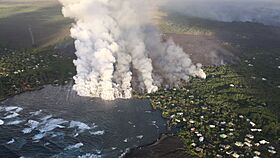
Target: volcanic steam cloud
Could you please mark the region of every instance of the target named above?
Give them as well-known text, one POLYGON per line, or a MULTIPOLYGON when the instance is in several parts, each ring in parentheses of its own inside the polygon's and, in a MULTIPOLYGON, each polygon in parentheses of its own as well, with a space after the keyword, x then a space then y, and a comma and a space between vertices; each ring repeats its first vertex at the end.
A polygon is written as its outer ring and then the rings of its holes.
POLYGON ((74 19, 76 23, 71 27, 71 35, 75 40, 76 53, 77 59, 73 62, 77 68, 77 74, 74 78, 75 82, 74 88, 80 96, 100 97, 105 100, 113 100, 117 98, 131 98, 132 91, 144 92, 151 93, 157 91, 158 87, 167 85, 170 87, 176 87, 182 81, 188 81, 190 76, 206 78, 206 75, 201 68, 201 64, 194 64, 186 53, 170 39, 166 42, 162 42, 161 36, 159 32, 153 24, 153 15, 157 10, 159 4, 157 0, 153 1, 147 0, 59 0, 63 6, 63 12, 64 16, 74 19))

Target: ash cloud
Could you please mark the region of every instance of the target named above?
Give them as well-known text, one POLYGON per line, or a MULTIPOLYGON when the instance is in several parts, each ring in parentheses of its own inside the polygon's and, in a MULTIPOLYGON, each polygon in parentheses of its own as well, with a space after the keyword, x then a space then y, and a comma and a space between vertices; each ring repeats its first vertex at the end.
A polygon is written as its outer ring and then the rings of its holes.
POLYGON ((280 26, 280 0, 165 0, 165 5, 162 5, 164 9, 169 11, 182 13, 189 16, 202 18, 226 22, 240 21, 241 22, 252 22, 261 23, 267 25, 280 26))
POLYGON ((63 6, 63 15, 76 20, 71 29, 71 35, 75 40, 77 60, 73 61, 77 68, 77 74, 74 78, 75 84, 73 88, 82 96, 99 97, 106 100, 113 100, 117 98, 131 98, 132 90, 151 93, 158 90, 158 87, 168 85, 169 87, 178 86, 181 80, 188 81, 190 76, 203 78, 207 77, 201 68, 202 64, 193 64, 188 55, 178 46, 171 39, 166 42, 162 42, 160 33, 153 24, 153 16, 157 11, 158 7, 163 4, 163 1, 136 0, 59 0, 63 6))

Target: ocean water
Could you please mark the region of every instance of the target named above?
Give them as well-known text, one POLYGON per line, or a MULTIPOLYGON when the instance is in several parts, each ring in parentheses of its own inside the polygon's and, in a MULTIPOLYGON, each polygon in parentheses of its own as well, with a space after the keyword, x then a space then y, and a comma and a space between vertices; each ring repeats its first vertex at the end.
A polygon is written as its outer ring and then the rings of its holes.
POLYGON ((72 91, 71 85, 57 87, 51 86, 47 86, 42 90, 24 93, 8 99, 0 103, 0 157, 7 158, 11 157, 34 158, 40 157, 41 158, 47 157, 56 158, 70 158, 74 157, 87 158, 116 158, 121 157, 132 148, 152 143, 158 139, 161 134, 166 132, 166 121, 161 117, 161 113, 152 109, 148 100, 118 100, 111 102, 103 101, 96 98, 90 98, 77 96, 76 92, 72 91))

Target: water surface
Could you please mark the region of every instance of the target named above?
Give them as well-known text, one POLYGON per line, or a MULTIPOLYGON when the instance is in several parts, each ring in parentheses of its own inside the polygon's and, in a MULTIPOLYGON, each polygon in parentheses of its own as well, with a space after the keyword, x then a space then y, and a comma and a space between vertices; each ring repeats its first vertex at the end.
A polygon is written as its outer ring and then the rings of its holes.
POLYGON ((57 87, 47 86, 43 89, 38 91, 24 93, 20 95, 10 98, 0 103, 0 157, 58 157, 56 158, 65 157, 69 158, 74 157, 121 157, 128 149, 154 142, 160 134, 166 132, 166 123, 159 112, 153 110, 148 100, 117 100, 113 102, 108 102, 97 99, 77 96, 76 92, 72 91, 71 85, 57 87))

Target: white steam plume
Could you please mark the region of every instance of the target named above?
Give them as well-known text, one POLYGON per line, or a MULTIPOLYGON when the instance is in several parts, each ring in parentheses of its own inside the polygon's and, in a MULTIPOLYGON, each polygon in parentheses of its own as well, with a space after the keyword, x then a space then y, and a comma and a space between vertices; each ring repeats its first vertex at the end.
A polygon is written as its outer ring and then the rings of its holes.
POLYGON ((157 91, 159 86, 164 85, 169 85, 170 87, 177 86, 181 80, 188 81, 190 76, 206 78, 206 75, 201 68, 200 64, 194 65, 187 54, 171 40, 165 43, 161 42, 160 34, 153 25, 152 14, 156 11, 159 1, 139 0, 59 0, 63 6, 63 13, 65 17, 73 18, 76 22, 71 29, 71 35, 75 40, 77 60, 73 61, 77 68, 77 75, 74 77, 75 81, 74 89, 82 96, 99 97, 106 100, 112 100, 116 98, 130 98, 132 93, 132 89, 149 93, 157 91))

